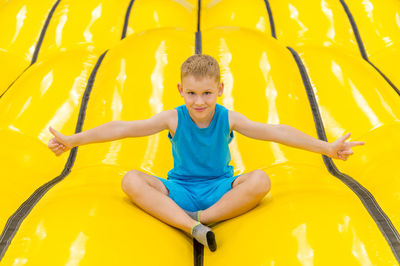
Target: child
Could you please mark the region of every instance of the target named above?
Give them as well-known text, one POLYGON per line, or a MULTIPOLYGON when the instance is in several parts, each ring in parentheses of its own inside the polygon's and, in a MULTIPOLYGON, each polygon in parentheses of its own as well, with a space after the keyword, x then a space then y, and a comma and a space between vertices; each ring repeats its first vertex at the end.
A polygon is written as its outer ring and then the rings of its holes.
POLYGON ((184 99, 185 104, 170 110, 163 111, 146 120, 128 121, 112 121, 86 131, 68 137, 49 127, 50 132, 55 136, 49 142, 48 146, 57 156, 76 146, 92 143, 110 141, 130 137, 148 136, 164 130, 169 130, 168 136, 172 144, 174 168, 168 172, 167 180, 135 170, 129 171, 122 180, 122 190, 142 209, 161 220, 188 233, 212 251, 216 250, 215 236, 212 230, 206 225, 238 216, 254 208, 270 190, 270 179, 264 171, 257 170, 233 177, 233 167, 229 165, 231 157, 228 145, 233 137, 233 130, 251 138, 275 142, 327 155, 332 158, 346 160, 353 152, 350 147, 364 144, 364 142, 344 142, 350 136, 350 132, 331 143, 316 139, 292 127, 285 125, 272 125, 251 121, 241 114, 227 109, 215 101, 223 94, 224 85, 220 80, 220 71, 218 63, 213 57, 206 55, 192 55, 181 65, 181 83, 177 83, 179 92, 184 99))

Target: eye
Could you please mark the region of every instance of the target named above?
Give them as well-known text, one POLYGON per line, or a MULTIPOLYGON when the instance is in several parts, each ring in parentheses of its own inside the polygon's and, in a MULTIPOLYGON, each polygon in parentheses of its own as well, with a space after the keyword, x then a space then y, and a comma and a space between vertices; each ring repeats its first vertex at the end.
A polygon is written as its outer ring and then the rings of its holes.
POLYGON ((205 92, 206 96, 207 95, 211 94, 211 92, 205 92))
POLYGON ((193 95, 195 93, 193 92, 188 92, 189 95, 193 95))

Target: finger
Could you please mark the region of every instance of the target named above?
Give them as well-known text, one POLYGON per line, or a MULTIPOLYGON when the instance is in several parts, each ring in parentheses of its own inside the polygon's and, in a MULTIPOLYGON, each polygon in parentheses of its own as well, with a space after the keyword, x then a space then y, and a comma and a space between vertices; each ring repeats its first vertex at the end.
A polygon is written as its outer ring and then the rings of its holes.
POLYGON ((51 145, 48 147, 54 148, 58 147, 59 143, 58 142, 54 142, 48 145, 51 145))
POLYGON ((53 138, 49 140, 48 146, 51 147, 55 145, 56 143, 55 138, 53 138))
POLYGON ((52 135, 57 136, 55 135, 55 131, 50 125, 49 128, 48 128, 51 134, 54 134, 52 135))
POLYGON ((58 144, 54 144, 49 148, 53 150, 59 149, 57 148, 59 147, 58 144))
POLYGON ((63 151, 63 148, 59 146, 56 148, 55 149, 56 152, 63 151))
POLYGON ((62 149, 66 148, 65 147, 63 144, 59 143, 58 142, 58 147, 62 149))
POLYGON ((343 142, 350 137, 351 133, 350 132, 346 134, 339 138, 341 142, 343 142))
POLYGON ((344 155, 351 155, 355 153, 351 150, 346 150, 344 151, 339 151, 339 154, 344 155))
POLYGON ((350 142, 348 143, 351 147, 361 145, 365 145, 365 142, 350 142))
POLYGON ((57 138, 62 140, 63 139, 63 135, 62 134, 51 127, 49 127, 49 131, 57 138))

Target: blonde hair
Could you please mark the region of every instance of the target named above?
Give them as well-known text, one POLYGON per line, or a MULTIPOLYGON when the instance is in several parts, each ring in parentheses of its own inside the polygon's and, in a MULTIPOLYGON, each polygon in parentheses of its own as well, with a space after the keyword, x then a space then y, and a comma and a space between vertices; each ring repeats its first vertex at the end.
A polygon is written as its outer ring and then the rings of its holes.
POLYGON ((181 81, 185 76, 191 75, 197 78, 201 78, 205 77, 214 78, 217 83, 221 82, 220 81, 220 69, 217 61, 212 56, 203 54, 195 54, 186 59, 183 63, 181 67, 181 81))

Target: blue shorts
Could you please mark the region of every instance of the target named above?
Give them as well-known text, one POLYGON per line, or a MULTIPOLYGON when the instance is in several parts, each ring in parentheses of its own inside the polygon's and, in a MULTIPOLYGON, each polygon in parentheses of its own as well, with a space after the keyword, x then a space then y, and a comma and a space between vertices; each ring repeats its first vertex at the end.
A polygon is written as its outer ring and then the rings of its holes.
POLYGON ((169 197, 177 203, 182 209, 194 212, 200 210, 205 210, 214 204, 225 194, 232 189, 232 184, 235 179, 241 175, 231 177, 226 177, 214 179, 192 179, 189 181, 186 180, 170 179, 169 180, 155 176, 164 183, 165 187, 169 190, 169 197))

